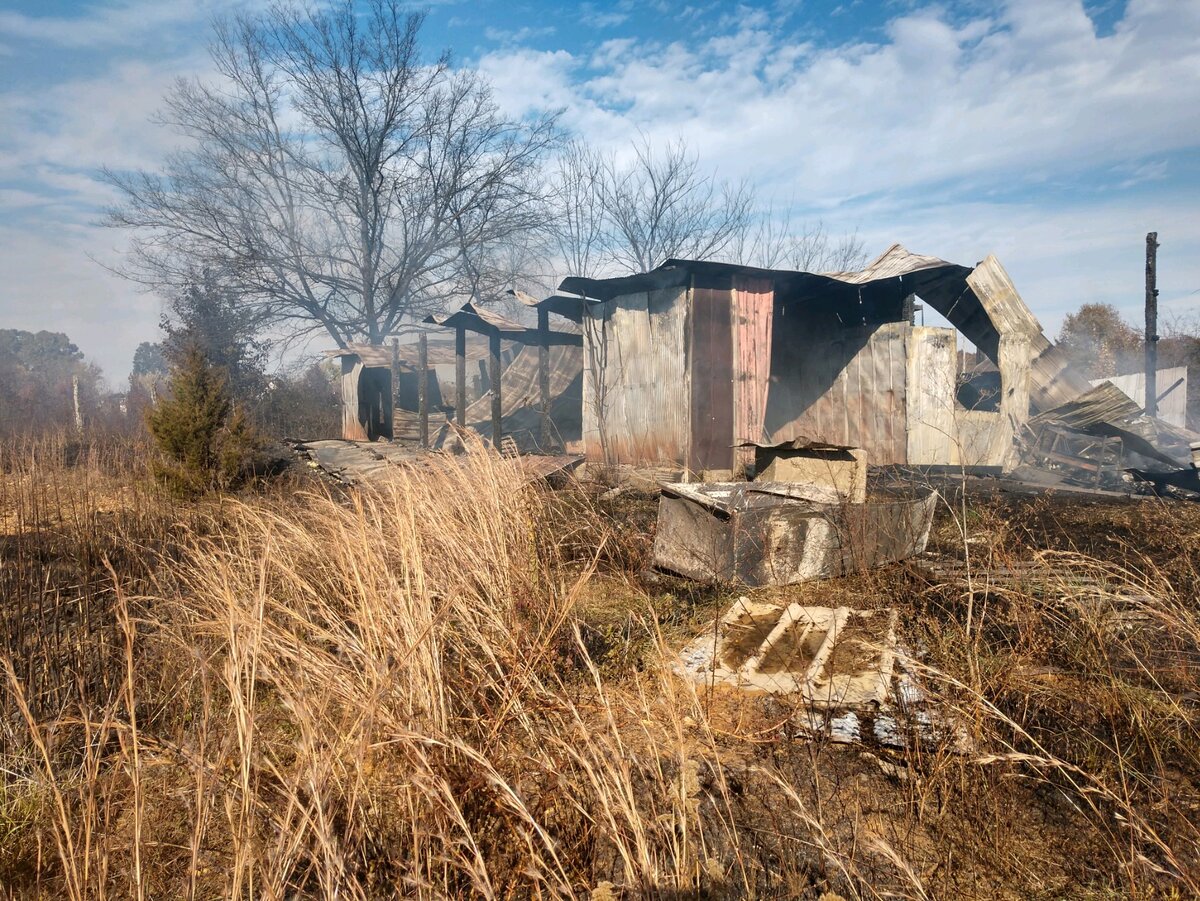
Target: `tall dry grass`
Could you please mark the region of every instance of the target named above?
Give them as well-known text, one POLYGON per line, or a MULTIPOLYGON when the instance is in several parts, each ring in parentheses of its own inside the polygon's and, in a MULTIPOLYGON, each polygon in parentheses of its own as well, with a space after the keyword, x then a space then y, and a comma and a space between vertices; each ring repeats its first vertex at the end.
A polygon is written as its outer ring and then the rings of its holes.
POLYGON ((566 624, 582 571, 561 567, 544 496, 506 462, 477 447, 469 455, 375 491, 338 499, 319 489, 274 500, 227 500, 176 524, 170 549, 140 594, 129 591, 115 573, 114 604, 124 670, 117 689, 100 701, 84 694, 52 716, 35 714, 25 679, 10 665, 6 684, 25 733, 6 735, 9 767, 44 809, 56 866, 38 850, 29 878, 73 898, 175 893, 185 897, 290 897, 297 892, 325 897, 574 895, 608 880, 643 890, 690 890, 726 868, 707 857, 701 821, 723 817, 717 809, 701 814, 695 764, 651 729, 628 736, 620 726, 641 716, 640 700, 609 700, 597 680, 563 678, 562 663, 582 654, 566 624))
MULTIPOLYGON (((1033 893, 1106 897, 1192 891, 1197 879, 1196 793, 1196 608, 1173 574, 1081 557, 1032 556, 1037 572, 1016 586, 991 586, 986 573, 1030 554, 1008 538, 992 541, 967 586, 925 584, 894 569, 854 585, 904 608, 928 687, 969 734, 971 753, 915 738, 907 751, 849 749, 798 737, 788 702, 701 693, 671 672, 672 644, 650 607, 624 631, 644 644, 643 665, 616 673, 590 658, 576 604, 601 567, 639 558, 579 491, 559 496, 528 484, 508 462, 477 447, 374 491, 333 493, 317 483, 291 483, 261 494, 178 508, 148 489, 120 495, 120 468, 40 452, 13 457, 29 476, 3 498, 22 518, 6 530, 5 589, 26 599, 7 627, 0 727, 0 882, 12 896, 87 898, 696 897, 1008 897, 1033 893), (65 486, 83 491, 74 515, 65 486)), ((963 538, 1004 523, 963 523, 963 538)))

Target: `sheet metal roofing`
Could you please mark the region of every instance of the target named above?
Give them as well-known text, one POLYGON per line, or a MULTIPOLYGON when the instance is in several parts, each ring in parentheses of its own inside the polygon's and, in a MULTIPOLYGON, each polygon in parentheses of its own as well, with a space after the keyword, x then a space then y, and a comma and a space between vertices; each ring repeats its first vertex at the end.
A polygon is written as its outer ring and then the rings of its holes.
POLYGON ((569 277, 560 282, 559 290, 585 298, 605 301, 622 295, 682 286, 694 275, 709 279, 740 277, 765 279, 774 282, 780 294, 816 294, 896 279, 919 272, 938 270, 938 274, 965 277, 973 268, 947 262, 936 257, 912 253, 899 244, 894 244, 862 270, 855 272, 814 273, 785 269, 771 269, 712 261, 671 259, 649 272, 608 279, 569 277))

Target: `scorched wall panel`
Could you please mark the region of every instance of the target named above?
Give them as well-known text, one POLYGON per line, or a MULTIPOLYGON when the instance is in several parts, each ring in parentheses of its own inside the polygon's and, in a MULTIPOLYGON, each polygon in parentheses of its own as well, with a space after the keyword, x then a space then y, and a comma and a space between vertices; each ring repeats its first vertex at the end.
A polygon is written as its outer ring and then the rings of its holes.
POLYGON ((766 431, 774 443, 801 437, 864 448, 871 464, 905 463, 907 458, 906 421, 906 373, 905 322, 846 329, 834 320, 828 323, 797 309, 776 318, 773 337, 771 381, 767 399, 766 431))
POLYGON ((592 307, 583 321, 585 336, 584 359, 583 434, 588 461, 636 464, 685 464, 688 439, 690 390, 687 366, 687 288, 674 287, 661 290, 624 295, 592 307))

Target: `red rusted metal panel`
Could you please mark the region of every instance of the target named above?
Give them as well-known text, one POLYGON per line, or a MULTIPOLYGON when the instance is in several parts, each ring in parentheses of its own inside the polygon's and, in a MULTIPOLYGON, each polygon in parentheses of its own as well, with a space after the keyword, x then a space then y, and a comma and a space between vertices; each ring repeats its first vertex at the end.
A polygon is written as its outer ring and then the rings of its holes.
MULTIPOLYGON (((734 435, 736 444, 763 441, 767 398, 771 365, 771 342, 774 299, 774 282, 768 279, 738 276, 733 279, 734 375, 734 435)), ((738 451, 739 463, 753 463, 753 449, 738 451)))
POLYGON ((692 292, 691 327, 691 444, 688 456, 688 468, 695 472, 707 470, 729 470, 733 468, 734 428, 732 306, 732 290, 717 288, 695 288, 692 292))

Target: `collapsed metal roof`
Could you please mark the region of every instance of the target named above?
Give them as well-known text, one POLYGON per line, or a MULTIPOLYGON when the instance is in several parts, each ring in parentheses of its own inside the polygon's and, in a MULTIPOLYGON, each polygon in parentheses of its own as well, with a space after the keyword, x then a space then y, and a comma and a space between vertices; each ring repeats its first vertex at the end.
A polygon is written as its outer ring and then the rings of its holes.
POLYGON ((785 307, 820 299, 841 304, 847 321, 868 322, 885 320, 888 305, 892 308, 913 293, 947 319, 967 339, 998 365, 1001 336, 1029 340, 1032 352, 1031 399, 1036 410, 1050 410, 1088 391, 1092 385, 1071 367, 1044 334, 1040 323, 1022 300, 998 260, 991 255, 974 267, 952 263, 937 257, 914 253, 896 242, 859 272, 814 273, 699 260, 670 259, 651 272, 607 279, 570 277, 560 282, 560 290, 576 295, 573 299, 555 295, 551 309, 556 312, 567 308, 573 320, 580 321, 586 308, 622 296, 686 285, 696 280, 761 279, 773 283, 776 302, 785 307))
POLYGON ((424 319, 423 323, 485 334, 519 342, 528 345, 550 345, 582 346, 582 337, 576 334, 530 327, 510 319, 492 310, 467 302, 457 310, 449 313, 432 314, 424 319))

